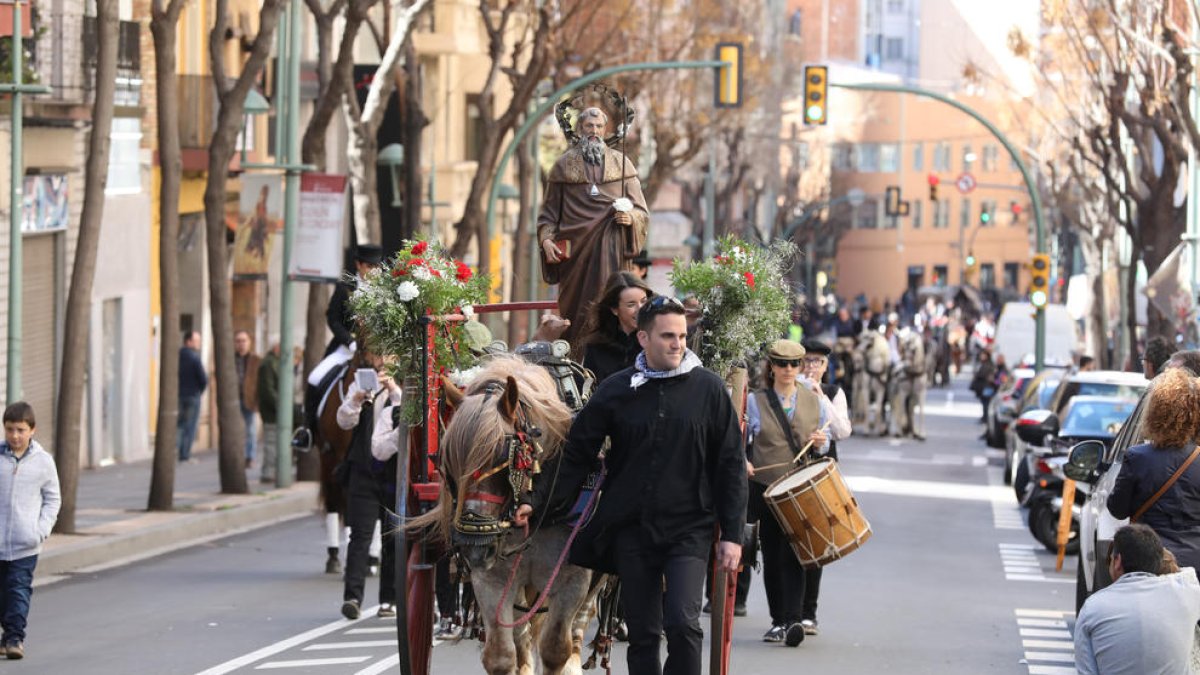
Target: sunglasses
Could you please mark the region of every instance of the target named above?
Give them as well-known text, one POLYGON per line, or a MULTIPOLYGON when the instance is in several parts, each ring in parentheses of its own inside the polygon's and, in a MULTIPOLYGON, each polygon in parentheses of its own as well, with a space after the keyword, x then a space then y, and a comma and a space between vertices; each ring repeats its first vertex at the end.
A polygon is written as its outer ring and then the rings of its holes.
POLYGON ((806 357, 802 360, 805 366, 811 366, 824 365, 827 361, 826 357, 822 356, 816 356, 814 357, 806 357))
POLYGON ((684 305, 680 301, 673 297, 664 295, 658 295, 648 301, 639 309, 638 316, 640 324, 642 318, 648 318, 663 313, 676 313, 681 314, 685 313, 684 305))
POLYGON ((800 368, 803 362, 802 359, 781 359, 771 358, 770 360, 772 364, 778 367, 787 367, 800 368))

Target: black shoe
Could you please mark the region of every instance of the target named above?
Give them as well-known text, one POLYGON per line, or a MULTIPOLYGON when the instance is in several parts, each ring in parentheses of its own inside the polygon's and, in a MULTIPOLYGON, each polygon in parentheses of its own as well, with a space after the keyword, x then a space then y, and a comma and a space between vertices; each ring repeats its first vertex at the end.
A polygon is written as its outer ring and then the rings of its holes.
POLYGON ((776 624, 771 627, 763 636, 762 640, 765 642, 774 643, 782 642, 784 639, 786 630, 785 626, 776 624))
POLYGON ((799 645, 804 641, 805 635, 805 631, 803 625, 799 622, 793 622, 786 627, 784 643, 789 647, 795 647, 799 645))
POLYGON ((306 452, 311 449, 312 441, 312 437, 311 433, 307 428, 301 427, 296 430, 291 441, 291 445, 296 451, 306 452))
POLYGON ((817 635, 819 632, 819 625, 816 619, 806 619, 801 622, 805 635, 817 635))
POLYGON ((706 601, 703 606, 701 610, 703 614, 711 614, 711 603, 708 601, 706 601))
POLYGON ((344 602, 341 608, 341 613, 346 619, 355 620, 359 618, 360 614, 360 605, 358 600, 351 599, 344 602))
POLYGON ((736 604, 734 610, 734 616, 741 617, 745 617, 747 614, 747 607, 743 604, 736 604))

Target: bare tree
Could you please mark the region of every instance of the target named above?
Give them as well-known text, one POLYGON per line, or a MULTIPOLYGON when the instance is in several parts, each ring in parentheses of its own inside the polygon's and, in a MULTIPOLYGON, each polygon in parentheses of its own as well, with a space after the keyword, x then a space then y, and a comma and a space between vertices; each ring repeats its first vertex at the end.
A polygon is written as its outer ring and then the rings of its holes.
POLYGON ((85 377, 92 294, 103 213, 105 188, 107 181, 111 128, 113 119, 119 34, 118 0, 96 0, 98 48, 91 130, 88 147, 83 205, 64 323, 63 359, 55 420, 56 462, 61 486, 62 502, 55 528, 57 532, 72 533, 76 530, 75 512, 78 481, 81 432, 80 423, 85 377))
MULTIPOLYGON (((234 353, 225 216, 229 164, 235 151, 235 141, 243 122, 245 100, 250 88, 258 78, 270 51, 279 16, 285 0, 263 0, 259 15, 259 28, 237 78, 231 81, 225 63, 224 53, 228 19, 228 0, 216 0, 214 24, 209 36, 211 70, 219 104, 216 127, 210 142, 207 183, 204 195, 209 281, 210 306, 214 347, 218 424, 220 430, 219 453, 221 488, 223 493, 247 493, 244 456, 245 424, 241 416, 234 353)), ((283 355, 284 363, 289 363, 290 355, 283 355)))
MULTIPOLYGON (((428 5, 429 0, 417 0, 397 14, 387 47, 383 54, 380 65, 372 79, 365 104, 360 107, 356 97, 350 92, 342 97, 343 108, 350 133, 350 142, 346 152, 352 193, 352 200, 356 226, 365 229, 367 241, 380 242, 382 238, 376 181, 377 134, 387 108, 387 102, 396 85, 397 72, 409 34, 417 17, 428 5)), ((419 156, 407 161, 419 163, 419 156)))

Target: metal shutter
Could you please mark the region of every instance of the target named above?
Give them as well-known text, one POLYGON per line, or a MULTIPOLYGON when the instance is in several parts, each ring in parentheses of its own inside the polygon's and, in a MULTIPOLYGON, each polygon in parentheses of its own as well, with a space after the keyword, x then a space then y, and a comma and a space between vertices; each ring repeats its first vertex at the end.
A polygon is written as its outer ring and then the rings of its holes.
POLYGON ((57 284, 55 245, 58 235, 25 236, 23 243, 23 272, 22 391, 24 400, 32 405, 37 419, 37 432, 35 437, 48 452, 54 453, 54 410, 56 402, 56 315, 58 291, 57 284))

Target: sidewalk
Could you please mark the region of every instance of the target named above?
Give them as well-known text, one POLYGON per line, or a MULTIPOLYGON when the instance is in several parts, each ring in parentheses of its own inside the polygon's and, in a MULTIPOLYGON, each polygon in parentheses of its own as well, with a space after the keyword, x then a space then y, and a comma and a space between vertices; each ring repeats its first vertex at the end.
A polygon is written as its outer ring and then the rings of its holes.
POLYGON ((249 495, 221 495, 216 450, 194 450, 192 456, 197 462, 176 464, 173 512, 150 512, 146 510, 151 479, 152 459, 95 469, 81 469, 78 486, 76 519, 77 535, 52 534, 44 546, 37 565, 36 584, 48 583, 68 573, 98 569, 150 557, 219 537, 311 514, 316 510, 318 486, 315 482, 299 482, 284 490, 259 481, 260 469, 257 465, 247 472, 249 495))

